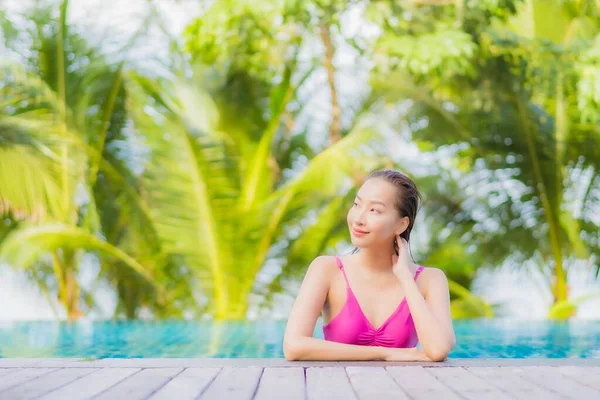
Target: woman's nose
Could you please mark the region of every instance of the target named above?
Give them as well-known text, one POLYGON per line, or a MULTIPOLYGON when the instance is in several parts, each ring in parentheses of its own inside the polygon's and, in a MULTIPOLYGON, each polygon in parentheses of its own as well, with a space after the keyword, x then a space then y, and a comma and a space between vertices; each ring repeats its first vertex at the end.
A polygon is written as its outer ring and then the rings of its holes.
POLYGON ((355 222, 360 225, 364 225, 365 212, 363 211, 358 211, 356 215, 355 222))

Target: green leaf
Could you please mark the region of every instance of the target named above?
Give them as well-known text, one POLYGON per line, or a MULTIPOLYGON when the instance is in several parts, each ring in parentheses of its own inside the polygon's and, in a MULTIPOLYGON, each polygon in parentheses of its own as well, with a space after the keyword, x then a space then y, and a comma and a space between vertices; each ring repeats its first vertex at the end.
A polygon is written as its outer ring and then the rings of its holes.
POLYGON ((39 124, 27 124, 20 122, 13 118, 0 118, 0 204, 1 212, 5 213, 12 208, 14 212, 24 213, 29 219, 44 220, 48 218, 58 218, 64 213, 60 201, 61 188, 59 183, 60 169, 51 143, 50 134, 42 139, 43 131, 39 124), (29 134, 32 130, 36 134, 29 134))
POLYGON ((578 306, 585 302, 592 300, 600 299, 600 293, 594 293, 571 299, 564 300, 553 304, 548 313, 548 318, 553 319, 562 320, 570 318, 576 315, 578 306))
POLYGON ((126 253, 103 240, 80 228, 61 224, 45 224, 43 225, 26 225, 10 233, 0 245, 0 257, 6 262, 18 268, 32 268, 39 259, 50 251, 60 248, 77 249, 85 249, 99 252, 104 255, 116 258, 152 283, 157 284, 149 271, 126 253))

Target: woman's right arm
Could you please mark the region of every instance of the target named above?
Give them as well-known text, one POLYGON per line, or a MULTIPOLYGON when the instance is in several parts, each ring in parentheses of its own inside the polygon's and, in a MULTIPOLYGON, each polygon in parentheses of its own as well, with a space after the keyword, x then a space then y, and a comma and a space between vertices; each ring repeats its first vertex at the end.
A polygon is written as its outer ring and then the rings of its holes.
POLYGON ((374 346, 352 345, 313 338, 312 335, 318 318, 324 306, 331 282, 337 271, 337 266, 333 257, 325 256, 320 256, 313 261, 308 269, 288 319, 283 344, 285 359, 292 361, 302 360, 331 361, 369 360, 412 361, 427 361, 422 353, 415 348, 403 349, 389 349, 384 347, 374 346))

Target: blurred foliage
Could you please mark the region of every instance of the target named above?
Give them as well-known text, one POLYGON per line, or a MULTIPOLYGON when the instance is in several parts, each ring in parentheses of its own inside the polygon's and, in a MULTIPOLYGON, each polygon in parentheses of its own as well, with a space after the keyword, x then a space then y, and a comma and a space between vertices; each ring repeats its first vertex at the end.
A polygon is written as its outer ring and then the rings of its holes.
MULTIPOLYGON (((147 242, 133 250, 110 233, 127 222, 107 209, 117 207, 121 215, 142 214, 138 191, 116 144, 123 141, 126 120, 122 62, 111 63, 100 49, 92 48, 83 37, 67 24, 68 2, 64 1, 54 7, 28 9, 25 17, 29 23, 23 28, 4 29, 5 51, 23 55, 19 61, 3 61, 0 70, 0 122, 3 146, 3 155, 1 164, 3 210, 12 209, 9 219, 31 220, 35 225, 21 224, 2 242, 0 251, 11 265, 28 268, 39 268, 35 278, 45 290, 56 295, 71 320, 83 314, 84 306, 93 307, 92 299, 84 294, 78 282, 83 249, 103 252, 100 276, 118 282, 127 268, 134 268, 133 280, 129 275, 128 284, 135 280, 143 281, 152 301, 162 298, 155 289, 161 286, 151 269, 155 264, 139 264, 142 254, 154 253, 157 247, 147 242), (111 216, 111 226, 102 227, 101 219, 111 216), (24 39, 31 47, 29 52, 20 52, 24 39), (106 197, 110 186, 114 192, 110 198, 106 197), (38 260, 38 256, 49 256, 38 260)), ((153 227, 140 223, 135 240, 143 241, 153 227)), ((3 27, 10 26, 10 21, 2 15, 3 27)), ((144 300, 138 298, 138 307, 144 305, 144 300)), ((153 254, 148 259, 161 260, 153 254)), ((119 300, 123 299, 122 293, 118 293, 119 300)))
MULTIPOLYGON (((598 6, 594 2, 530 1, 507 2, 504 13, 489 13, 484 10, 492 2, 464 2, 461 7, 414 4, 409 2, 395 13, 375 47, 378 58, 377 70, 373 77, 374 86, 390 103, 413 99, 408 119, 413 137, 434 147, 462 144, 453 155, 463 178, 456 191, 449 192, 445 186, 436 193, 438 199, 457 194, 451 201, 442 200, 443 207, 428 209, 445 228, 440 230, 441 238, 438 242, 451 255, 457 244, 470 253, 468 259, 476 263, 499 265, 509 256, 525 261, 540 253, 542 258, 553 265, 554 277, 550 283, 556 302, 564 302, 568 298, 567 267, 574 259, 598 258, 598 238, 594 220, 598 203, 588 201, 587 195, 598 192, 600 133, 597 116, 598 104, 593 100, 598 70, 593 54, 599 38, 600 23, 598 6), (417 31, 409 24, 395 21, 399 13, 411 22, 436 17, 417 31), (572 178, 583 173, 592 175, 589 180, 581 183, 572 178), (582 202, 570 194, 574 191, 586 193, 582 202)), ((445 251, 435 246, 431 258, 437 262, 435 255, 445 251)))
POLYGON ((428 236, 416 254, 420 264, 439 267, 449 276, 453 317, 493 316, 497 307, 468 291, 480 268, 538 260, 551 268, 554 303, 547 316, 567 319, 587 297, 570 299, 567 282, 568 267, 583 258, 598 271, 600 178, 600 10, 596 1, 486 0, 443 1, 225 0, 207 3, 178 37, 168 37, 169 56, 157 61, 163 70, 140 69, 128 56, 152 26, 165 26, 150 1, 148 17, 129 41, 117 48, 91 43, 77 23, 70 23, 68 0, 40 3, 15 19, 0 10, 1 49, 7 56, 0 61, 0 216, 0 253, 8 263, 26 272, 53 304, 57 298, 71 320, 98 309, 94 296, 99 287, 109 287, 118 300, 114 317, 195 318, 242 319, 257 306, 271 308, 284 294, 291 295, 311 260, 321 254, 335 254, 349 244, 345 216, 357 189, 368 172, 383 167, 402 169, 415 179, 426 200, 418 224, 428 236), (419 150, 414 163, 403 156, 409 145, 419 150), (81 277, 94 275, 92 285, 81 277))

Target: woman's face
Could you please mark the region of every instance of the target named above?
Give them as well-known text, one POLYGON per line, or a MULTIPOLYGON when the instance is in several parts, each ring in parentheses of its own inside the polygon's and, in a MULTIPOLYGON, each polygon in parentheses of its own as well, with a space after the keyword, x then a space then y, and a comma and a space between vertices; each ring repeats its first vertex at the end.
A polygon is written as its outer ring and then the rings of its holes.
POLYGON ((371 178, 366 181, 359 190, 352 206, 347 215, 347 220, 350 231, 352 244, 359 248, 363 248, 388 244, 391 250, 396 234, 403 232, 408 225, 408 217, 400 218, 399 214, 394 205, 396 198, 396 188, 390 183, 380 178, 371 178))

